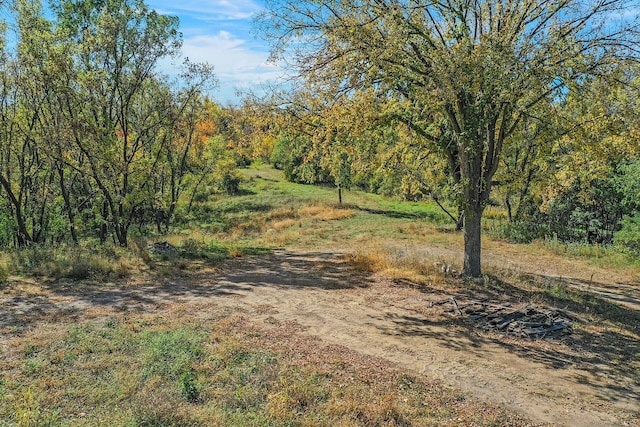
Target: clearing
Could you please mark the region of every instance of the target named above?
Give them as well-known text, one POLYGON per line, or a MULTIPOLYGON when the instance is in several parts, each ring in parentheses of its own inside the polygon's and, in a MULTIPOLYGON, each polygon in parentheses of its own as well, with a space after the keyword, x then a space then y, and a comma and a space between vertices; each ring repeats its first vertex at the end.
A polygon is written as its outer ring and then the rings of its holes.
POLYGON ((475 401, 486 402, 527 418, 532 425, 586 426, 640 426, 640 288, 636 271, 597 266, 587 260, 557 256, 538 247, 487 240, 484 267, 489 273, 481 283, 466 283, 426 267, 435 261, 460 259, 458 236, 434 231, 434 227, 414 228, 415 218, 384 216, 403 237, 384 238, 384 230, 358 238, 358 227, 368 227, 366 221, 351 223, 357 215, 383 216, 378 211, 321 217, 331 211, 306 207, 297 210, 288 218, 284 211, 270 217, 260 232, 268 241, 286 245, 262 255, 246 255, 210 263, 185 264, 165 275, 144 274, 119 284, 82 283, 21 278, 13 280, 0 291, 0 346, 7 361, 18 355, 21 343, 52 324, 80 323, 100 319, 119 319, 151 313, 162 316, 182 307, 185 318, 206 320, 214 313, 231 313, 256 328, 277 328, 294 337, 312 337, 314 345, 330 345, 388 362, 400 370, 456 390, 475 401), (478 329, 467 317, 454 314, 449 304, 433 304, 452 296, 459 302, 487 299, 503 305, 529 304, 561 308, 586 321, 575 323, 573 333, 560 338, 533 341, 478 329), (399 268, 426 259, 421 272, 419 266, 410 274, 399 268), (313 223, 317 226, 313 234, 304 235, 313 223))

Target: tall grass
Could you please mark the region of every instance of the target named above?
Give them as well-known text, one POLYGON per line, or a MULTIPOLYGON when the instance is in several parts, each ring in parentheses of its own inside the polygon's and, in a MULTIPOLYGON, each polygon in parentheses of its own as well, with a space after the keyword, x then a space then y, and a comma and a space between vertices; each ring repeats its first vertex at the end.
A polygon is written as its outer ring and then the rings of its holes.
POLYGON ((15 274, 23 274, 52 279, 67 279, 80 280, 93 279, 103 281, 123 278, 128 276, 133 269, 134 262, 131 254, 125 250, 108 245, 101 246, 99 245, 93 246, 86 242, 84 246, 72 247, 60 246, 56 247, 46 246, 37 246, 16 250, 9 255, 12 267, 11 272, 15 274))
POLYGON ((455 265, 452 261, 428 253, 414 246, 400 246, 378 242, 369 247, 358 249, 346 255, 347 259, 360 271, 379 272, 390 278, 408 280, 416 284, 427 284, 431 286, 438 286, 444 284, 446 277, 454 274, 456 270, 455 265))

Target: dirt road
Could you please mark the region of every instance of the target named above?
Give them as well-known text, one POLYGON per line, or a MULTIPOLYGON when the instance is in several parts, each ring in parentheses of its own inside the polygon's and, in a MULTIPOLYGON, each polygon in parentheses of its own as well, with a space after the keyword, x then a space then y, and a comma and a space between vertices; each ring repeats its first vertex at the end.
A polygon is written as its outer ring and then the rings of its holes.
MULTIPOLYGON (((29 293, 5 295, 0 299, 0 331, 28 327, 32 323, 59 317, 82 319, 92 312, 135 310, 160 310, 168 304, 197 304, 205 310, 231 310, 242 313, 254 322, 275 323, 281 321, 294 321, 305 327, 305 333, 317 336, 328 344, 339 344, 360 352, 390 360, 402 368, 437 379, 467 394, 520 412, 535 422, 566 426, 597 426, 640 425, 640 385, 638 378, 611 371, 602 360, 576 356, 577 352, 561 342, 523 343, 513 338, 481 334, 442 313, 427 310, 431 301, 443 297, 413 287, 403 286, 381 277, 356 271, 339 254, 287 251, 282 250, 265 257, 247 257, 229 261, 216 270, 202 270, 156 284, 131 285, 123 289, 114 287, 51 287, 29 293)), ((636 289, 632 287, 628 295, 615 292, 620 298, 634 300, 636 289)))

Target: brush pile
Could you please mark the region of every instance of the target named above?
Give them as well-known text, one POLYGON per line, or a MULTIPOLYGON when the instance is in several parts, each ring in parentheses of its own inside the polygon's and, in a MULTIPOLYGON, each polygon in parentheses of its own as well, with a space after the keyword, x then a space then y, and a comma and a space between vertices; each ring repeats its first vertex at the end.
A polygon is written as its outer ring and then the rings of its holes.
POLYGON ((434 305, 442 305, 450 303, 451 305, 446 311, 451 312, 471 323, 476 327, 483 330, 506 334, 520 338, 531 339, 555 338, 572 333, 573 321, 586 322, 565 310, 543 308, 530 305, 514 307, 509 304, 494 304, 487 301, 470 301, 460 305, 452 296, 447 299, 435 302, 434 305))
POLYGON ((165 241, 158 242, 151 244, 147 245, 147 249, 150 253, 157 254, 169 254, 176 253, 179 249, 165 241))

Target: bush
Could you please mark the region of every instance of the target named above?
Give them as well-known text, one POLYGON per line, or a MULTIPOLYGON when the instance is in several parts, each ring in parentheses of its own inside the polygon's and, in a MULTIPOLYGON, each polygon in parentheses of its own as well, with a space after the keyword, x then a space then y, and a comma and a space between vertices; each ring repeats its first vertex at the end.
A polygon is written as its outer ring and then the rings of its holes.
POLYGON ((220 190, 224 192, 225 194, 230 195, 236 195, 240 194, 240 189, 241 177, 234 171, 230 171, 225 173, 222 177, 220 184, 220 190))
POLYGON ((489 234, 496 238, 505 240, 514 243, 530 243, 535 240, 543 238, 550 232, 545 225, 528 221, 509 222, 507 221, 498 221, 492 223, 489 229, 489 234))
POLYGON ((615 244, 627 248, 637 255, 640 255, 640 213, 637 213, 632 216, 625 216, 621 222, 622 229, 616 233, 614 238, 615 244))

